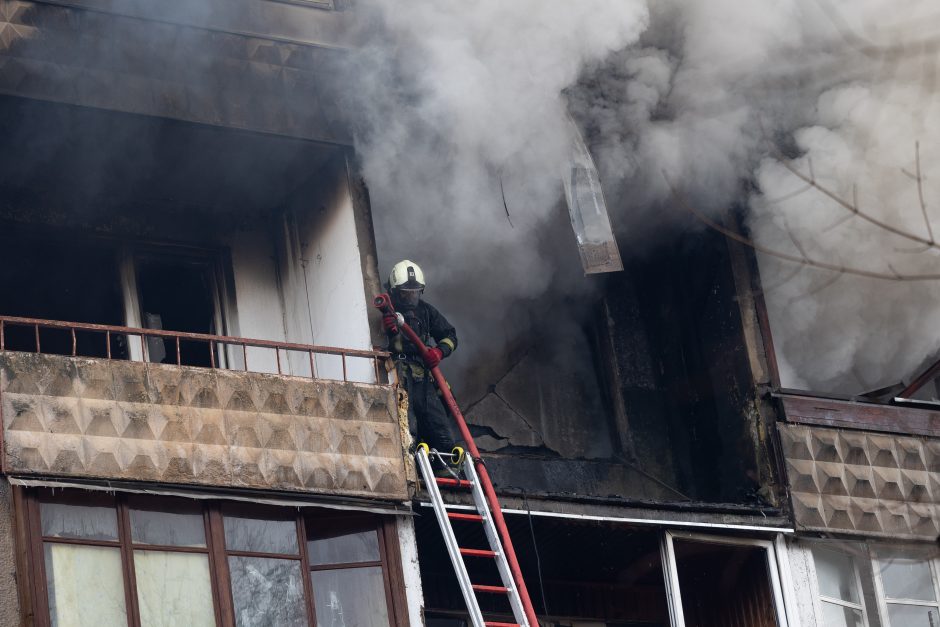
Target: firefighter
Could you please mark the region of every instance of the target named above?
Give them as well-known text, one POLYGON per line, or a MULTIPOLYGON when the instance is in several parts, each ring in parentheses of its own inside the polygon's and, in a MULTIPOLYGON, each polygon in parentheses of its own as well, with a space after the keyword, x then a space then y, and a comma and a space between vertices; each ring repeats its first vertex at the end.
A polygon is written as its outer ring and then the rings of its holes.
POLYGON ((393 265, 388 282, 390 296, 395 310, 404 316, 405 321, 429 349, 426 357, 422 358, 416 346, 400 332, 395 314, 386 314, 383 318, 383 326, 389 338, 390 349, 396 361, 399 377, 408 394, 409 402, 409 429, 415 443, 425 442, 433 449, 445 454, 450 453, 454 444, 452 421, 445 408, 430 371, 457 348, 456 330, 437 309, 422 300, 425 283, 424 274, 417 264, 407 259, 393 265), (431 348, 431 338, 435 345, 431 348))

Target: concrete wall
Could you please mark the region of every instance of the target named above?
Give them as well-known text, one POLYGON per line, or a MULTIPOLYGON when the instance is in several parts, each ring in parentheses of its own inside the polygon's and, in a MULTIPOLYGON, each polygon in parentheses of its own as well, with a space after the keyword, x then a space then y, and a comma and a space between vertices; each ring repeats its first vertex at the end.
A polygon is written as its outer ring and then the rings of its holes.
POLYGON ((397 518, 398 539, 401 550, 401 556, 404 578, 406 598, 408 605, 409 624, 418 627, 424 624, 423 617, 424 603, 418 554, 417 541, 413 518, 409 516, 402 516, 397 518))
POLYGON ((14 550, 14 519, 12 490, 10 484, 4 477, 0 477, 0 624, 7 626, 21 625, 21 620, 18 593, 16 579, 16 562, 14 550))
POLYGON ((0 94, 5 94, 305 138, 350 143, 337 101, 326 93, 326 78, 343 61, 347 14, 267 0, 149 2, 129 0, 91 0, 57 3, 0 0, 0 66, 0 94))

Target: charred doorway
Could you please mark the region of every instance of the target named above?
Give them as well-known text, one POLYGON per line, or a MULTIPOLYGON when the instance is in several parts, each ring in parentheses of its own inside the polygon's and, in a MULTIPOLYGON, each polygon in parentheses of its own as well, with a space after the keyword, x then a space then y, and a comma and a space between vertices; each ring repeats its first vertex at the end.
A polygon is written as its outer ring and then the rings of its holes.
MULTIPOLYGON (((137 271, 137 287, 143 326, 152 329, 201 334, 216 334, 220 325, 218 315, 218 301, 212 261, 204 258, 176 256, 153 256, 139 257, 136 263, 137 271)), ((151 338, 147 340, 148 360, 155 363, 178 363, 194 366, 209 367, 212 361, 208 342, 180 339, 178 346, 175 338, 151 338)))
MULTIPOLYGON (((611 523, 567 520, 536 516, 509 515, 507 519, 529 592, 538 615, 546 624, 560 627, 583 624, 623 627, 668 627, 670 623, 660 549, 661 533, 655 530, 634 528, 611 523)), ((468 619, 462 597, 437 524, 430 509, 419 508, 416 528, 428 626, 463 627, 468 619)), ((494 564, 483 558, 466 558, 473 583, 498 584, 498 574, 494 564)), ((500 596, 487 595, 480 601, 486 620, 513 622, 507 601, 500 596)), ((461 547, 486 548, 486 541, 478 525, 455 529, 461 547)))
MULTIPOLYGON (((124 325, 124 307, 120 284, 117 249, 114 243, 103 240, 65 237, 53 231, 40 231, 9 225, 0 229, 0 315, 58 321, 116 325, 124 325)), ((37 332, 36 327, 6 323, 4 327, 4 345, 7 350, 37 351, 37 332)), ((38 333, 41 352, 68 355, 73 354, 73 342, 70 330, 39 327, 38 333)), ((74 351, 77 355, 89 357, 106 357, 107 349, 104 333, 76 331, 74 351)), ((127 358, 127 347, 124 338, 114 336, 110 353, 113 358, 127 358)))
POLYGON ((787 622, 777 620, 784 613, 774 547, 770 541, 740 538, 668 533, 666 542, 670 565, 670 577, 677 588, 685 627, 776 627, 787 622))

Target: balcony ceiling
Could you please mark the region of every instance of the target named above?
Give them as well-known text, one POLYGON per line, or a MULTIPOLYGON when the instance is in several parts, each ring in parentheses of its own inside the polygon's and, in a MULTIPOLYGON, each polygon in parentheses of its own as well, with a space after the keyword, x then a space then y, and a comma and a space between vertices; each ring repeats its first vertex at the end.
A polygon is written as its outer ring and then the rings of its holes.
POLYGON ((112 221, 115 214, 124 219, 146 218, 152 214, 196 213, 205 218, 240 222, 269 213, 340 150, 334 146, 295 139, 137 115, 10 97, 0 99, 0 193, 0 212, 16 215, 40 211, 70 222, 112 221))

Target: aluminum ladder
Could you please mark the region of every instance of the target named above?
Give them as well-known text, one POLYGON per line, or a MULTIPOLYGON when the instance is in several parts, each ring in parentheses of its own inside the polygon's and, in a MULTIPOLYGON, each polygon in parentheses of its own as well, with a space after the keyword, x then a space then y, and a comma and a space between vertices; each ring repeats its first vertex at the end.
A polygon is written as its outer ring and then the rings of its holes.
POLYGON ((431 457, 437 457, 442 463, 446 463, 441 453, 429 449, 426 444, 420 444, 415 453, 417 464, 428 493, 465 601, 468 609, 473 627, 539 627, 530 625, 525 612, 521 596, 513 578, 471 455, 466 454, 453 478, 435 477, 431 464, 431 457), (476 593, 502 594, 507 595, 516 623, 484 621, 476 593), (482 523, 490 550, 464 548, 459 546, 451 522, 455 520, 482 523), (502 582, 502 586, 473 584, 467 571, 464 557, 494 559, 502 582), (450 488, 470 489, 476 514, 450 511, 443 500, 440 490, 442 486, 450 488))

